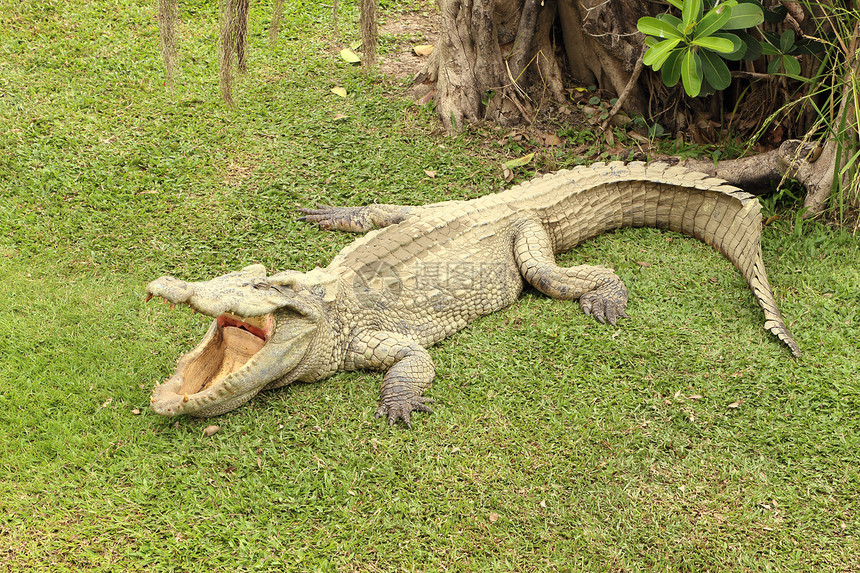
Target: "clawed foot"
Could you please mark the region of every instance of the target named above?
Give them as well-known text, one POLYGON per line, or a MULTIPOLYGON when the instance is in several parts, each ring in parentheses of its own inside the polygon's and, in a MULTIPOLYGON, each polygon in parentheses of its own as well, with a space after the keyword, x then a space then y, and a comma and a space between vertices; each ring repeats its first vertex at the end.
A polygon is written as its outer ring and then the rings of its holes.
POLYGON ((387 417, 389 425, 394 425, 397 420, 401 419, 406 427, 411 429, 411 412, 418 411, 429 413, 434 412, 426 404, 434 402, 432 399, 415 395, 411 393, 409 395, 390 400, 382 399, 376 412, 376 418, 387 417))
POLYGON ((318 204, 317 203, 316 208, 302 208, 298 210, 304 215, 300 220, 317 224, 321 230, 341 230, 357 232, 363 230, 359 222, 355 220, 358 209, 351 207, 336 207, 318 204))
POLYGON ((628 297, 626 288, 623 284, 611 283, 600 287, 581 296, 579 300, 581 308, 586 315, 593 316, 601 323, 608 322, 615 327, 618 318, 629 318, 625 311, 628 297))

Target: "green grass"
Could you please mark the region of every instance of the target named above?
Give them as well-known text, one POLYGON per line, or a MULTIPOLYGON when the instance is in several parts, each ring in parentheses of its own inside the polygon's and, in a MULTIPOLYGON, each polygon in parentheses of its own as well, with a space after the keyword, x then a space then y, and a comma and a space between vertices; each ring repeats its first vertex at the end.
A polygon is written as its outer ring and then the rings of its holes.
MULTIPOLYGON (((223 429, 208 439, 201 432, 212 420, 159 418, 147 409, 150 389, 202 335, 206 322, 187 311, 142 303, 144 283, 164 273, 200 280, 258 261, 275 270, 321 267, 352 237, 322 232, 296 221, 296 207, 315 203, 426 202, 477 196, 502 189, 500 161, 516 156, 487 128, 452 139, 435 134, 432 113, 408 103, 404 82, 366 74, 337 60, 338 48, 355 38, 355 5, 341 2, 340 39, 332 29, 329 5, 289 2, 280 43, 267 45, 268 3, 252 4, 251 75, 239 80, 235 110, 220 103, 216 86, 214 2, 180 2, 181 60, 175 92, 165 89, 152 0, 0 2, 0 350, 0 571, 486 571, 798 571, 859 570, 860 412, 858 298, 860 244, 856 237, 811 223, 779 222, 764 229, 765 259, 781 307, 805 354, 797 362, 762 327, 762 316, 740 275, 718 254, 692 239, 646 229, 607 234, 564 256, 565 263, 591 262, 615 267, 631 289, 630 319, 614 329, 585 318, 577 307, 528 292, 517 305, 478 322, 430 351, 438 366, 434 415, 416 415, 412 432, 373 419, 380 377, 377 373, 340 374, 318 385, 300 384, 261 395, 246 406, 214 420, 223 429), (345 101, 329 91, 336 85, 348 89, 345 101)), ((540 152, 539 165, 565 166, 577 161, 563 150, 540 152)))

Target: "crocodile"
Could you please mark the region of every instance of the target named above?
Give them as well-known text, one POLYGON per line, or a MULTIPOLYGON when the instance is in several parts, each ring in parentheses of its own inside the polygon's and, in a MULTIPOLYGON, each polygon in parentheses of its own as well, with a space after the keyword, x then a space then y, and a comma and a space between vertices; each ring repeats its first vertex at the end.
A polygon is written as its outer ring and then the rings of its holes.
POLYGON ((179 359, 174 375, 154 389, 150 404, 156 413, 168 416, 183 414, 201 417, 218 415, 244 404, 260 391, 299 381, 319 381, 340 371, 369 370, 384 371, 376 416, 411 427, 411 413, 431 411, 424 393, 436 374, 427 348, 477 319, 514 303, 526 284, 555 299, 577 300, 585 314, 613 325, 626 316, 628 290, 612 269, 589 265, 559 267, 553 256, 614 228, 646 226, 673 230, 700 239, 726 256, 745 278, 765 316, 764 326, 797 356, 801 353, 778 309, 764 267, 760 243, 762 222, 757 198, 719 179, 665 164, 611 162, 582 166, 542 176, 504 191, 467 201, 449 201, 421 206, 375 204, 362 207, 327 207, 302 209, 303 220, 327 229, 367 233, 341 250, 327 267, 304 272, 290 270, 269 275, 263 265, 255 264, 206 282, 186 282, 166 275, 146 285, 147 299, 160 296, 172 305, 183 304, 214 319, 200 344, 179 359))

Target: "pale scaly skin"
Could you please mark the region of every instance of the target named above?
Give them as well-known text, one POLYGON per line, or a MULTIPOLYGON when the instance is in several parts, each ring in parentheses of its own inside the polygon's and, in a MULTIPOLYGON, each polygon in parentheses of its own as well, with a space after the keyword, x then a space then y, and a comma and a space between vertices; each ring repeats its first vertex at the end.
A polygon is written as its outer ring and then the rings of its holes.
POLYGON ((578 300, 585 313, 612 324, 626 316, 627 289, 610 268, 586 265, 565 268, 556 265, 554 256, 610 229, 629 226, 649 226, 674 230, 697 238, 719 250, 742 272, 765 314, 765 326, 799 356, 799 349, 780 315, 766 276, 760 250, 761 219, 756 198, 719 180, 665 164, 613 163, 578 168, 540 177, 501 193, 469 201, 453 201, 414 207, 387 205, 303 209, 304 219, 326 229, 367 233, 342 250, 327 268, 304 273, 289 271, 268 277, 259 264, 204 283, 187 283, 165 276, 147 286, 148 294, 187 304, 216 319, 205 340, 181 360, 174 376, 153 394, 153 408, 161 414, 215 415, 236 407, 261 390, 296 381, 316 381, 342 370, 384 370, 378 416, 410 425, 412 411, 430 411, 424 393, 436 375, 427 347, 468 325, 470 321, 514 303, 526 283, 554 299, 578 300))

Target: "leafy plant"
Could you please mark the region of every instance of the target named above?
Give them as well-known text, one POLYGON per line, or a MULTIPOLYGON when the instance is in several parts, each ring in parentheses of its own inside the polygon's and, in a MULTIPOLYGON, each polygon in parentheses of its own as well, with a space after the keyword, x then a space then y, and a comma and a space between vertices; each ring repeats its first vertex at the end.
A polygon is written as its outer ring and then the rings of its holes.
POLYGON ((638 21, 637 28, 648 36, 645 42, 649 47, 642 62, 660 72, 664 83, 671 87, 682 81, 686 93, 693 97, 727 88, 731 81, 731 75, 725 60, 736 61, 744 58, 747 54, 762 53, 756 42, 748 33, 731 33, 726 30, 745 30, 761 24, 765 18, 763 9, 756 3, 728 0, 710 7, 706 12, 703 0, 667 0, 681 11, 681 18, 670 14, 662 14, 655 17, 643 17, 638 21))
POLYGON ((783 70, 787 75, 794 76, 799 76, 801 72, 801 68, 799 60, 793 54, 797 52, 798 45, 795 42, 795 34, 793 30, 785 30, 779 37, 770 33, 764 33, 764 37, 768 41, 761 44, 763 53, 767 55, 774 56, 768 64, 768 73, 773 74, 779 73, 783 70))

